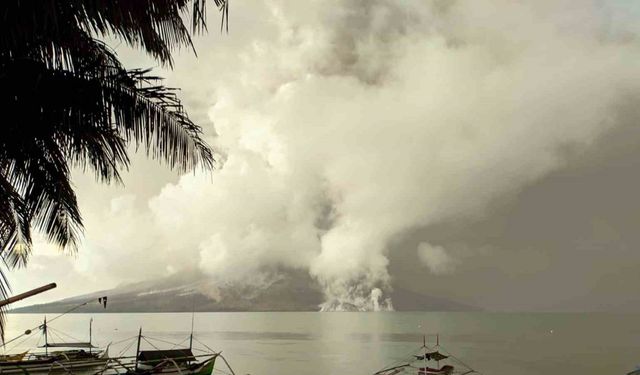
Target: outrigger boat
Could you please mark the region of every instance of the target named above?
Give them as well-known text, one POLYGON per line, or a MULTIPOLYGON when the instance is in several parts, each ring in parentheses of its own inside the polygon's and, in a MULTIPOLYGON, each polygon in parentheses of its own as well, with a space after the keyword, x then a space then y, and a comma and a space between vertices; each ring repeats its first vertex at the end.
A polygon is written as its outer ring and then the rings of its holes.
MULTIPOLYGON (((92 319, 89 325, 89 342, 51 342, 49 338, 50 333, 55 336, 66 335, 49 326, 45 317, 44 324, 27 330, 22 334, 0 345, 4 349, 9 344, 30 335, 35 330, 40 330, 44 337, 44 345, 40 346, 45 351, 35 352, 26 351, 14 354, 6 354, 0 355, 0 375, 24 375, 57 372, 65 372, 71 375, 80 373, 86 375, 211 375, 217 359, 222 359, 231 375, 235 375, 234 371, 220 352, 216 352, 194 338, 193 331, 193 315, 192 318, 192 327, 188 348, 174 349, 176 345, 169 349, 159 349, 150 343, 156 350, 140 350, 142 339, 148 342, 154 338, 142 336, 142 328, 137 337, 137 347, 135 356, 109 356, 109 344, 103 351, 92 344, 92 319), (208 350, 193 348, 194 339, 208 350), (193 350, 199 350, 205 354, 194 355, 193 350)), ((90 302, 85 302, 52 319, 52 321, 90 302)), ((106 307, 107 297, 101 297, 97 301, 106 307)), ((133 344, 133 340, 124 351, 133 344)))
POLYGON ((163 350, 159 349, 153 350, 140 350, 140 346, 142 337, 142 329, 140 329, 138 338, 134 370, 127 371, 127 374, 133 375, 154 374, 159 374, 170 375, 174 374, 183 375, 210 375, 213 371, 218 353, 213 352, 205 355, 198 361, 192 351, 193 347, 193 332, 191 333, 188 348, 163 350))
POLYGON ((136 356, 132 357, 116 357, 110 358, 106 366, 100 371, 92 375, 211 375, 213 371, 217 359, 220 358, 225 364, 231 374, 235 375, 232 369, 220 352, 216 352, 207 347, 207 350, 199 350, 205 354, 196 355, 193 351, 193 330, 189 338, 189 347, 177 349, 158 349, 149 341, 154 339, 142 335, 142 329, 140 329, 137 338, 136 356), (154 350, 140 350, 142 340, 146 341, 154 347, 154 350))
MULTIPOLYGON (((8 360, 4 360, 0 362, 0 374, 25 374, 46 373, 60 371, 66 372, 83 371, 101 367, 107 362, 107 351, 95 351, 90 353, 82 349, 65 350, 41 353, 27 353, 19 360, 17 355, 8 360)), ((74 344, 64 345, 64 347, 73 348, 79 347, 79 342, 74 344)), ((62 348, 62 345, 50 346, 55 347, 62 348)))
MULTIPOLYGON (((19 374, 23 375, 56 372, 63 372, 86 371, 104 366, 108 359, 109 346, 102 350, 92 344, 92 318, 89 324, 89 342, 53 342, 49 339, 51 334, 58 336, 67 335, 49 326, 45 317, 43 324, 35 328, 26 330, 23 334, 4 343, 2 347, 23 337, 31 335, 33 329, 41 331, 44 338, 44 344, 38 347, 40 351, 31 352, 30 350, 15 354, 5 354, 0 357, 0 374, 19 374)), ((99 302, 102 303, 102 297, 99 302)), ((79 306, 87 305, 85 303, 79 306)))
POLYGON ((439 335, 436 335, 436 346, 428 346, 426 340, 426 336, 424 337, 422 346, 408 357, 394 364, 374 373, 374 375, 394 375, 403 374, 426 375, 462 375, 476 373, 477 372, 449 353, 439 345, 439 335))

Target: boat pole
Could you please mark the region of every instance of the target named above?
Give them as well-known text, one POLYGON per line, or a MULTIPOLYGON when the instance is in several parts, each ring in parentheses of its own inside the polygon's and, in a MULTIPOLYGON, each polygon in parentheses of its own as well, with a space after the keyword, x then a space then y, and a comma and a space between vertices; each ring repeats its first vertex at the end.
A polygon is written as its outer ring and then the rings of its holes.
MULTIPOLYGON (((436 334, 436 348, 440 349, 439 348, 439 334, 436 334)), ((437 360, 437 367, 440 368, 439 362, 441 361, 437 360)))
POLYGON ((189 346, 189 350, 192 350, 193 337, 194 323, 194 313, 192 310, 191 328, 190 337, 189 346))
POLYGON ((48 341, 47 324, 46 317, 45 315, 44 321, 43 328, 45 343, 45 355, 48 355, 48 341))
POLYGON ((57 287, 56 283, 51 283, 44 286, 31 290, 3 300, 0 300, 0 307, 2 307, 21 300, 41 293, 52 289, 57 287))
POLYGON ((89 353, 93 352, 92 351, 92 324, 93 318, 90 319, 89 330, 89 353))
POLYGON ((192 296, 192 311, 191 324, 191 328, 189 344, 189 350, 192 350, 193 336, 194 329, 194 325, 195 305, 195 296, 192 296))
POLYGON ((138 367, 138 360, 140 348, 141 340, 141 328, 140 326, 139 332, 137 344, 136 354, 135 365, 135 370, 137 373, 138 367))
POLYGON ((423 335, 423 350, 424 348, 423 355, 423 362, 425 369, 424 371, 426 374, 428 365, 427 358, 427 352, 428 352, 426 344, 426 335, 427 334, 423 335))

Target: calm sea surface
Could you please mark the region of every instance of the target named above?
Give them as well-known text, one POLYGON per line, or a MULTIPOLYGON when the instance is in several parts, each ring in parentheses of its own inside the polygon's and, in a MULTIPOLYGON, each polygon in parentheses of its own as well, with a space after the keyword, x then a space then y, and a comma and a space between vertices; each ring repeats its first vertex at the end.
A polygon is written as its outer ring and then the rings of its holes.
MULTIPOLYGON (((423 333, 440 334, 440 342, 444 347, 483 374, 506 375, 573 374, 625 374, 640 364, 640 314, 617 315, 611 314, 512 314, 478 313, 199 313, 195 314, 195 338, 215 350, 222 350, 237 374, 272 375, 369 374, 405 356, 421 344, 423 333)), ((143 327, 143 335, 176 343, 188 338, 191 325, 191 314, 175 313, 151 314, 69 314, 51 323, 53 340, 87 340, 89 318, 94 317, 93 330, 94 342, 103 346, 113 341, 110 355, 135 353, 135 344, 125 350, 132 340, 118 342, 137 335, 138 328, 143 327)), ((11 314, 8 318, 8 339, 40 323, 43 315, 11 314)), ((38 333, 33 333, 33 338, 8 351, 15 352, 36 345, 38 333)), ((159 341, 151 341, 160 348, 172 347, 159 341)), ((57 314, 48 314, 47 319, 52 320, 57 314)), ((152 347, 143 342, 143 349, 152 347)))

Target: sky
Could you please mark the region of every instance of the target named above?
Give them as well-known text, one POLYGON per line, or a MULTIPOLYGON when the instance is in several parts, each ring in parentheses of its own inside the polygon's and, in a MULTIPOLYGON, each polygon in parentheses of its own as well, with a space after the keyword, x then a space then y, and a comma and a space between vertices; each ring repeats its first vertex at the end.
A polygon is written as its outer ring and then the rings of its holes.
MULTIPOLYGON (((73 176, 86 226, 83 243, 77 254, 66 254, 39 240, 28 267, 8 274, 16 293, 56 280, 58 288, 28 302, 41 302, 169 275, 198 271, 215 282, 252 284, 290 268, 308 272, 324 291, 323 310, 339 309, 347 303, 371 310, 393 309, 389 291, 399 287, 496 311, 639 311, 640 221, 640 132, 638 128, 640 89, 640 6, 631 1, 551 0, 530 1, 314 0, 306 1, 248 0, 231 3, 229 34, 219 33, 213 24, 208 35, 195 38, 197 57, 187 50, 177 51, 174 70, 168 70, 116 40, 109 41, 128 67, 155 67, 180 93, 192 118, 200 124, 219 158, 215 172, 178 174, 138 152, 122 186, 99 185, 92 175, 76 171, 73 176)), ((210 10, 210 23, 218 21, 210 10)))

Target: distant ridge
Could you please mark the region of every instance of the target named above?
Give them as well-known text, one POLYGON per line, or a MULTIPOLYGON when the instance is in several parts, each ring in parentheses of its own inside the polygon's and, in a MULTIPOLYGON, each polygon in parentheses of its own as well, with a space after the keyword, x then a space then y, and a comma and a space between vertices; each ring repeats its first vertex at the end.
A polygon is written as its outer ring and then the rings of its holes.
MULTIPOLYGON (((104 290, 49 303, 33 305, 14 309, 10 313, 61 313, 93 298, 108 296, 108 305, 106 310, 98 304, 89 304, 76 311, 89 313, 150 312, 196 312, 267 311, 318 311, 323 298, 320 288, 306 273, 298 271, 287 271, 256 285, 248 286, 239 286, 231 284, 215 284, 202 274, 194 273, 187 275, 174 275, 159 279, 125 285, 109 290, 104 290)), ((399 311, 466 311, 479 310, 474 307, 449 300, 420 294, 403 289, 395 289, 391 295, 395 309, 399 311)))

